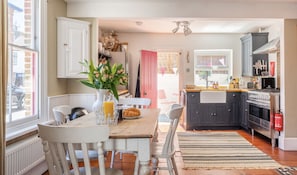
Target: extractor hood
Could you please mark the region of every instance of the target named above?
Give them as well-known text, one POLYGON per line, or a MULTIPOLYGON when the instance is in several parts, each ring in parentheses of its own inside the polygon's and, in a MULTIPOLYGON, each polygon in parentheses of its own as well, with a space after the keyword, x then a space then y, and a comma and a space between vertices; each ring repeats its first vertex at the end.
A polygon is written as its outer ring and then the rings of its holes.
POLYGON ((279 51, 280 44, 280 40, 279 38, 275 38, 254 51, 253 54, 265 54, 277 52, 279 51))

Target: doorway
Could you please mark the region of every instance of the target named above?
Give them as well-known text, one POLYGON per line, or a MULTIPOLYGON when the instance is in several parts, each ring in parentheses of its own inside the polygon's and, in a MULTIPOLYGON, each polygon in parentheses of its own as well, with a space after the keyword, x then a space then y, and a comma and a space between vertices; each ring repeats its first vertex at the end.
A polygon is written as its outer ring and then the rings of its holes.
POLYGON ((157 85, 158 93, 157 106, 161 109, 159 118, 159 122, 165 123, 169 122, 168 117, 167 119, 166 113, 170 110, 170 106, 175 103, 179 103, 179 90, 180 76, 179 72, 180 68, 180 52, 174 51, 158 51, 157 54, 158 73, 157 75, 158 79, 157 81, 158 87, 157 85))

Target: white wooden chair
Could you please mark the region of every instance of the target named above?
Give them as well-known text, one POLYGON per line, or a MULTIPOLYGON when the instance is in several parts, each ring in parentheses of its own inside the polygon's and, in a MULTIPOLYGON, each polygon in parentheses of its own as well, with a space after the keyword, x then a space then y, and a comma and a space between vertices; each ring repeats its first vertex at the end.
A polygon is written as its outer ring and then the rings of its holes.
MULTIPOLYGON (((57 125, 61 125, 69 121, 69 116, 71 113, 71 107, 68 105, 62 105, 58 106, 55 106, 53 109, 54 116, 56 124, 57 125)), ((97 159, 98 155, 96 150, 90 150, 88 151, 90 159, 97 159)), ((78 150, 74 151, 76 152, 77 159, 79 160, 79 162, 83 161, 83 155, 82 151, 78 149, 78 150)), ((66 155, 67 159, 69 159, 69 155, 66 155)))
POLYGON ((53 107, 54 118, 56 123, 56 125, 60 125, 66 123, 69 119, 69 115, 71 112, 71 107, 68 105, 59 105, 61 106, 57 106, 53 107))
POLYGON ((38 124, 39 132, 39 136, 41 137, 46 160, 49 170, 49 174, 54 175, 66 175, 73 174, 77 175, 81 174, 86 175, 92 175, 96 174, 105 175, 123 175, 123 171, 109 168, 105 168, 103 145, 103 142, 107 141, 109 137, 109 127, 105 125, 100 126, 84 127, 64 127, 38 124), (98 159, 99 167, 91 167, 90 159, 88 153, 89 145, 95 146, 98 154, 98 159), (75 147, 81 147, 83 154, 84 166, 79 168, 78 162, 75 151, 75 147), (66 156, 67 152, 70 156, 70 160, 66 160, 66 156))
MULTIPOLYGON (((121 107, 126 108, 133 107, 141 109, 148 108, 149 108, 151 104, 151 99, 147 98, 120 98, 118 104, 118 106, 123 106, 121 107)), ((112 152, 111 159, 110 168, 112 168, 114 163, 114 159, 116 152, 114 149, 112 152)), ((130 153, 135 154, 136 158, 137 156, 138 155, 134 152, 120 151, 116 151, 120 153, 120 159, 122 159, 122 153, 130 153)), ((134 175, 137 175, 138 173, 138 160, 137 162, 136 160, 135 165, 134 175)))
POLYGON ((174 158, 175 153, 174 144, 174 138, 177 127, 181 116, 183 111, 183 106, 178 104, 173 104, 168 114, 168 116, 170 120, 170 124, 166 138, 164 143, 160 142, 153 142, 152 147, 152 154, 153 170, 155 171, 164 170, 168 170, 170 175, 178 175, 178 173, 176 165, 174 158), (166 159, 167 163, 167 167, 158 167, 158 163, 160 158, 165 159, 166 159))

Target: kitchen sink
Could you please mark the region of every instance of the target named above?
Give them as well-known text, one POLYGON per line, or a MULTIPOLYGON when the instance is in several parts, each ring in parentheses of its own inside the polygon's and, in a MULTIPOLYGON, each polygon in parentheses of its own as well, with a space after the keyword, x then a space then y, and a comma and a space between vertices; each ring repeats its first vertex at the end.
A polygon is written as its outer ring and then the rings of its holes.
POLYGON ((220 90, 202 90, 200 93, 200 103, 226 103, 226 91, 220 90))

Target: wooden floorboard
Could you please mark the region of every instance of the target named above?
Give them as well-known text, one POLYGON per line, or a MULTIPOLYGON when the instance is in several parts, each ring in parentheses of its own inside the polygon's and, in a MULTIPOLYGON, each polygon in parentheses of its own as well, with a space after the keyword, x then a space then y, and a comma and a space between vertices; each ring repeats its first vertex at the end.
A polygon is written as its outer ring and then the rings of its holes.
MULTIPOLYGON (((292 166, 297 167, 297 151, 282 151, 277 147, 273 148, 270 143, 270 140, 261 136, 261 135, 256 134, 253 136, 248 132, 244 130, 234 130, 236 131, 254 145, 267 154, 282 165, 287 166, 292 166)), ((181 155, 179 151, 177 139, 175 139, 176 149, 177 149, 176 158, 175 158, 178 168, 179 175, 239 175, 279 175, 276 170, 272 169, 244 169, 224 170, 220 169, 202 170, 183 170, 183 163, 181 155)), ((121 161, 118 153, 115 159, 115 167, 123 170, 125 175, 133 175, 135 156, 131 154, 124 154, 121 161)), ((159 123, 159 139, 161 140, 165 138, 168 124, 159 123)), ((159 171, 159 175, 166 175, 170 174, 165 170, 159 171)), ((106 166, 109 166, 110 160, 110 153, 109 153, 106 160, 106 166)), ((179 127, 177 131, 184 131, 183 127, 179 127)), ((160 165, 166 166, 165 162, 161 162, 160 165)))

